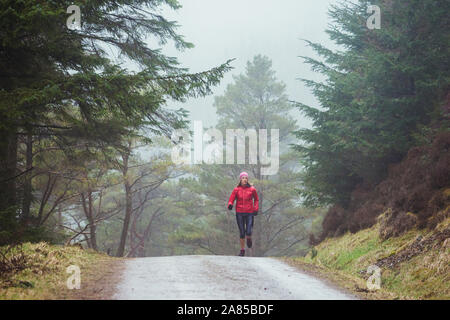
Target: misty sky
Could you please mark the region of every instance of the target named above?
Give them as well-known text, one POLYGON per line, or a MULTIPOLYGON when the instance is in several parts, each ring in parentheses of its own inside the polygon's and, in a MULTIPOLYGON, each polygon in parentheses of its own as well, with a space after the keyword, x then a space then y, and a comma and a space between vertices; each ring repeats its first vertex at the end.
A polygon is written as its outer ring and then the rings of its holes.
MULTIPOLYGON (((325 33, 326 25, 332 22, 327 15, 328 9, 336 0, 227 0, 180 0, 181 8, 175 11, 166 6, 162 6, 160 12, 168 21, 176 21, 180 27, 176 29, 177 33, 184 36, 184 40, 194 44, 195 48, 178 51, 170 40, 161 50, 165 55, 177 57, 181 67, 189 68, 190 73, 205 71, 217 66, 232 58, 237 58, 232 63, 234 69, 225 74, 220 85, 213 88, 213 94, 202 98, 190 98, 186 103, 172 102, 167 107, 174 108, 182 107, 190 111, 190 120, 202 120, 205 126, 216 125, 216 114, 213 105, 214 95, 223 95, 227 84, 233 81, 232 76, 245 72, 246 63, 258 54, 267 55, 272 61, 272 66, 276 77, 287 85, 286 92, 291 100, 295 100, 318 107, 318 102, 307 87, 300 81, 295 79, 300 77, 319 80, 321 76, 311 71, 310 66, 304 63, 300 55, 316 56, 301 38, 321 43, 330 48, 336 48, 325 33)), ((300 126, 307 126, 310 122, 302 118, 301 114, 295 109, 294 115, 300 126)), ((151 40, 148 47, 155 48, 154 44, 151 40)))

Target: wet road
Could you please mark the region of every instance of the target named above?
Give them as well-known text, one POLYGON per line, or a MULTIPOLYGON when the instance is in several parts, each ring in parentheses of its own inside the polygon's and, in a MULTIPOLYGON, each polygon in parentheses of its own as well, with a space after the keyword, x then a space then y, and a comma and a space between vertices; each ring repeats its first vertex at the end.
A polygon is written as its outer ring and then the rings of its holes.
POLYGON ((174 256, 139 258, 127 260, 123 278, 117 288, 114 299, 148 299, 163 300, 167 299, 180 300, 219 300, 238 299, 255 300, 270 299, 274 300, 307 299, 354 299, 356 298, 329 286, 320 280, 303 273, 281 261, 272 258, 252 257, 193 255, 194 256, 174 256))

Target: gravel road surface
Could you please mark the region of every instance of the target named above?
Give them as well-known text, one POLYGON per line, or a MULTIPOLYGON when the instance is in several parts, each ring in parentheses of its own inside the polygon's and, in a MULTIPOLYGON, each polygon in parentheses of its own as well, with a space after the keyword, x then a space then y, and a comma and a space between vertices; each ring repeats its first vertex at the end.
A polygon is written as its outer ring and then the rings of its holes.
POLYGON ((173 300, 235 300, 239 299, 254 300, 269 299, 273 300, 334 299, 355 299, 355 297, 331 287, 320 280, 298 270, 277 259, 262 257, 249 257, 206 255, 174 256, 139 258, 127 260, 122 280, 118 285, 114 298, 124 300, 130 299, 173 300))

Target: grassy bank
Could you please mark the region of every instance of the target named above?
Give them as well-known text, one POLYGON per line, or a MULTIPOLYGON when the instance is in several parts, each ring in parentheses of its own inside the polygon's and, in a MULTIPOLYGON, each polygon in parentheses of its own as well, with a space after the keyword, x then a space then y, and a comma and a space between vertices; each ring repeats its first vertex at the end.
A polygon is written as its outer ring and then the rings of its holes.
POLYGON ((1 261, 0 284, 0 299, 106 299, 111 298, 116 284, 120 277, 124 259, 115 258, 89 249, 85 250, 77 246, 55 246, 43 242, 39 243, 26 243, 9 251, 4 247, 0 248, 4 256, 0 257, 1 261), (67 286, 67 279, 72 275, 65 270, 71 265, 75 265, 80 268, 81 288, 69 290, 67 286))
POLYGON ((450 218, 443 221, 433 230, 420 230, 414 229, 400 236, 382 240, 379 236, 379 224, 353 234, 349 233, 337 238, 328 238, 315 247, 304 257, 292 258, 283 256, 283 260, 306 271, 311 272, 336 284, 348 290, 362 298, 373 299, 450 299, 450 218), (378 265, 381 270, 381 288, 377 290, 368 290, 367 280, 371 274, 366 273, 369 265, 378 265))

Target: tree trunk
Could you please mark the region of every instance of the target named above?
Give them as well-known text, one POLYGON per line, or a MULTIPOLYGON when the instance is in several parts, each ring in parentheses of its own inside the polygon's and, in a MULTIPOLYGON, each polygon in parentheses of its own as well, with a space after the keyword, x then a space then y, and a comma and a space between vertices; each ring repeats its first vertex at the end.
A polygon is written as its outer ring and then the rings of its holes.
MULTIPOLYGON (((32 200, 32 175, 30 171, 26 175, 22 204, 22 216, 23 222, 25 226, 29 224, 30 212, 30 208, 32 200)), ((32 151, 33 153, 32 144, 33 144, 32 137, 32 129, 28 128, 26 139, 26 170, 31 169, 33 164, 33 158, 32 151)))
POLYGON ((90 238, 91 248, 95 250, 96 251, 98 251, 97 243, 96 242, 96 228, 95 224, 94 224, 90 226, 90 238))
POLYGON ((139 244, 138 251, 138 257, 144 257, 145 255, 145 247, 144 242, 141 241, 139 244))
POLYGON ((88 247, 97 250, 96 235, 96 228, 94 215, 92 203, 92 192, 90 188, 88 190, 87 199, 85 198, 84 193, 81 193, 82 203, 86 218, 87 218, 89 226, 90 236, 88 240, 87 241, 88 247))
POLYGON ((0 212, 9 208, 17 204, 16 191, 16 181, 17 149, 17 139, 16 128, 7 128, 0 131, 0 201, 0 212))
POLYGON ((132 200, 131 187, 128 175, 128 154, 123 154, 123 163, 124 165, 123 174, 125 182, 124 184, 126 197, 125 215, 120 242, 117 253, 117 257, 122 257, 124 254, 127 236, 132 213, 132 200))
POLYGON ((89 214, 88 219, 90 226, 90 238, 91 248, 97 251, 98 250, 97 246, 96 237, 96 224, 93 209, 93 204, 92 193, 90 189, 89 191, 88 198, 89 210, 89 214))
POLYGON ((62 217, 62 211, 61 206, 58 206, 58 214, 57 218, 58 218, 57 230, 58 232, 62 232, 63 228, 62 225, 63 224, 62 217))
POLYGON ((124 254, 126 242, 126 238, 127 238, 130 221, 132 210, 132 202, 131 189, 130 185, 128 181, 125 182, 126 203, 126 207, 125 216, 119 247, 117 253, 117 257, 122 257, 124 254))

